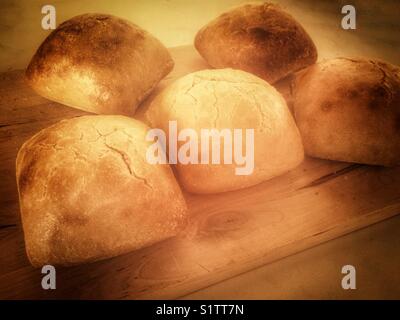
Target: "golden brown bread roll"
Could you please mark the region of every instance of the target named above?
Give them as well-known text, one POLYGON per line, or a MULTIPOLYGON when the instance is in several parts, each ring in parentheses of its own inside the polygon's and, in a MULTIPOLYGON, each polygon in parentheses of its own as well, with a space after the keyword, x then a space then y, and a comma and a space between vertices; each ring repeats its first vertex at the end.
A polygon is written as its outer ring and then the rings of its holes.
POLYGON ((147 32, 134 24, 114 16, 102 14, 85 14, 73 18, 64 22, 45 39, 32 59, 26 71, 26 77, 31 87, 41 95, 51 100, 70 106, 87 111, 100 114, 113 114, 132 115, 142 100, 146 97, 162 78, 172 70, 174 63, 167 49, 155 38, 147 32))
MULTIPOLYGON (((179 180, 184 189, 194 193, 212 193, 223 192, 247 187, 281 174, 297 166, 303 159, 304 153, 300 135, 290 112, 283 98, 275 89, 262 79, 243 71, 230 69, 215 69, 199 71, 189 74, 179 79, 164 89, 152 102, 145 116, 153 128, 161 128, 164 132, 169 132, 169 121, 177 121, 178 130, 187 129, 193 129, 199 138, 197 142, 199 153, 199 162, 203 155, 200 138, 202 129, 233 130, 240 129, 243 143, 243 150, 250 147, 246 142, 244 129, 254 129, 254 170, 249 174, 237 174, 236 169, 241 166, 233 160, 231 165, 223 160, 223 145, 221 141, 221 160, 219 164, 201 164, 183 164, 177 160, 177 171, 179 180)), ((185 141, 178 141, 178 148, 181 148, 185 141)))
POLYGON ((302 26, 290 15, 282 10, 279 6, 268 3, 262 4, 246 4, 235 8, 221 15, 202 28, 197 34, 195 40, 195 47, 208 63, 215 68, 229 68, 240 69, 252 73, 271 83, 275 82, 291 73, 314 63, 317 59, 317 50, 312 40, 302 26))
POLYGON ((377 60, 338 58, 319 63, 298 73, 294 85, 294 107, 295 117, 302 136, 306 154, 315 157, 342 161, 389 166, 400 164, 400 69, 396 66, 377 60))
POLYGON ((146 162, 145 153, 149 143, 144 139, 149 127, 136 120, 121 116, 97 116, 93 115, 64 120, 41 131, 24 143, 18 154, 16 162, 16 172, 20 202, 21 215, 28 257, 34 266, 40 266, 44 264, 61 265, 68 265, 93 261, 110 257, 143 247, 175 235, 184 225, 187 213, 185 202, 171 169, 168 165, 153 165, 146 162))

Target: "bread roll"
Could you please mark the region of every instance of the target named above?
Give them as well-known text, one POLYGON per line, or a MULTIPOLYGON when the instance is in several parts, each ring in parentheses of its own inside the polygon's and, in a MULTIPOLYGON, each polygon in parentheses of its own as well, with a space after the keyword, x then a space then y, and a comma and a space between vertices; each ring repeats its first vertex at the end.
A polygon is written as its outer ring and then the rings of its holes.
MULTIPOLYGON (((238 129, 242 131, 243 150, 248 147, 244 135, 245 129, 254 129, 254 171, 248 175, 238 175, 234 169, 241 167, 233 160, 231 165, 223 159, 223 147, 220 148, 221 158, 220 164, 200 164, 183 164, 178 161, 176 168, 181 185, 189 192, 198 193, 218 193, 247 187, 281 174, 297 166, 303 159, 303 148, 299 132, 283 98, 275 89, 266 82, 259 78, 243 71, 230 69, 215 69, 195 72, 182 77, 164 89, 152 102, 145 116, 152 127, 161 129, 168 133, 169 121, 177 121, 178 130, 189 128, 194 130, 199 138, 203 129, 215 129, 219 130, 228 129, 238 129)), ((203 158, 200 137, 197 142, 199 153, 199 159, 203 158)), ((186 141, 178 141, 179 150, 186 141)))
POLYGON ((268 3, 262 4, 246 4, 235 8, 221 15, 202 28, 197 34, 195 40, 195 46, 199 52, 212 67, 219 68, 229 68, 240 69, 252 73, 271 83, 275 82, 291 73, 314 63, 317 59, 317 50, 312 40, 300 24, 290 15, 282 10, 276 5, 268 3))
POLYGON ((60 265, 68 265, 88 262, 110 257, 143 247, 177 234, 184 224, 187 215, 185 202, 171 169, 168 165, 151 165, 146 161, 145 153, 149 143, 145 139, 148 127, 136 120, 121 116, 97 116, 93 115, 65 120, 41 131, 24 143, 18 154, 16 162, 16 173, 19 193, 21 214, 25 239, 26 251, 33 266, 40 266, 45 264, 60 265))
POLYGON ((294 85, 294 109, 296 120, 302 136, 306 154, 315 157, 343 161, 377 165, 391 166, 400 164, 400 69, 393 65, 377 60, 337 58, 321 62, 298 73, 294 85))
POLYGON ((26 77, 31 87, 39 94, 49 99, 72 107, 99 114, 111 114, 132 115, 142 100, 146 97, 162 78, 172 70, 174 63, 167 49, 155 38, 144 30, 130 22, 110 15, 100 14, 85 14, 73 18, 64 22, 45 39, 32 59, 26 71, 26 77))

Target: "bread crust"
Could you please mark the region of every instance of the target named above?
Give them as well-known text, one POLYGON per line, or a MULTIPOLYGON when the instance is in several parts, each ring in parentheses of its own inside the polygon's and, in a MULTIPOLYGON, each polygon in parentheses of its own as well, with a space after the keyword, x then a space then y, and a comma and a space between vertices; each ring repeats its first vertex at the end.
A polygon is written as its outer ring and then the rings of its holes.
POLYGON ((229 68, 240 69, 254 74, 271 83, 283 78, 291 73, 317 62, 317 50, 312 40, 302 26, 290 15, 276 5, 268 3, 262 4, 246 4, 235 8, 221 15, 203 27, 197 34, 195 40, 195 47, 207 62, 214 68, 229 68))
POLYGON ((377 165, 392 166, 400 164, 400 68, 383 61, 363 58, 337 58, 324 61, 299 72, 296 76, 293 88, 295 117, 302 136, 306 154, 315 157, 343 161, 377 165))
POLYGON ((157 84, 166 75, 172 70, 174 63, 167 49, 155 38, 143 29, 128 21, 110 15, 100 14, 84 14, 73 18, 64 22, 45 39, 33 57, 26 71, 26 78, 29 85, 41 95, 49 99, 72 107, 99 114, 112 114, 133 115, 138 106, 157 84))
MULTIPOLYGON (((145 116, 152 127, 160 128, 168 133, 168 121, 177 121, 178 129, 193 128, 199 137, 201 129, 242 129, 242 138, 245 142, 244 129, 254 129, 254 171, 249 175, 235 175, 235 169, 239 166, 235 163, 229 164, 201 164, 184 164, 178 163, 176 167, 180 183, 185 190, 195 193, 215 193, 229 191, 248 187, 284 173, 295 167, 303 160, 304 154, 301 138, 293 118, 283 98, 277 90, 261 79, 249 73, 240 70, 226 69, 201 70, 190 74, 177 80, 162 91, 152 102, 145 116)), ((201 155, 201 146, 199 141, 198 149, 201 155)), ((178 148, 184 143, 178 141, 178 148)))
POLYGON ((147 163, 145 155, 149 143, 145 139, 148 127, 136 120, 121 116, 84 116, 62 121, 41 131, 24 143, 19 151, 16 162, 16 173, 24 235, 27 254, 33 266, 40 266, 45 264, 60 265, 70 265, 103 259, 138 249, 177 234, 185 225, 187 214, 185 201, 169 165, 154 165, 147 163), (168 198, 168 205, 164 204, 168 198))

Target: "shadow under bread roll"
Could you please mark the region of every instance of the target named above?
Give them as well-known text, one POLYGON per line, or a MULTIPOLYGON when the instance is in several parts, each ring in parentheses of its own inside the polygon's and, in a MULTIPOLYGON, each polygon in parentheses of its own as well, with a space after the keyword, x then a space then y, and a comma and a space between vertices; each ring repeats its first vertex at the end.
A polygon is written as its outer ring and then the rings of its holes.
POLYGON ((400 68, 392 64, 377 60, 360 58, 337 58, 324 61, 300 71, 296 76, 293 88, 293 102, 295 118, 303 139, 306 154, 314 157, 335 160, 376 165, 392 166, 400 164, 400 68))
POLYGON ((275 82, 290 74, 316 62, 317 58, 317 50, 311 38, 302 26, 289 14, 273 3, 249 3, 237 7, 224 13, 204 26, 197 34, 194 43, 196 48, 203 58, 214 68, 229 68, 240 69, 254 74, 271 83, 275 82))
POLYGON ((148 127, 139 121, 123 116, 98 116, 94 115, 64 120, 41 131, 24 143, 19 151, 16 162, 16 173, 26 250, 32 265, 39 266, 46 264, 59 265, 70 265, 98 260, 114 256, 144 247, 177 234, 185 224, 187 213, 185 201, 171 169, 168 165, 152 165, 147 162, 145 155, 149 143, 145 139, 148 127))
POLYGON ((26 77, 29 85, 39 94, 49 99, 72 107, 99 114, 110 114, 133 115, 136 109, 158 83, 164 77, 172 70, 174 63, 167 49, 153 36, 138 26, 128 21, 107 14, 84 14, 73 18, 62 23, 44 40, 33 57, 26 71, 26 77))

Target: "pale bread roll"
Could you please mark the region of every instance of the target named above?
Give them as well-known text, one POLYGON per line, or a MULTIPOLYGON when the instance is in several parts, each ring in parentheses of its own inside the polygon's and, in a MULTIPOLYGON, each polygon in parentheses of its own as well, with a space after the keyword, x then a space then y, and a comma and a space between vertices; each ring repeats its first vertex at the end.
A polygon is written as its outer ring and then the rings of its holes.
POLYGON ((240 69, 255 74, 271 84, 293 72, 315 63, 317 59, 317 50, 311 38, 300 24, 290 15, 274 4, 268 3, 259 4, 255 3, 249 3, 237 7, 221 15, 207 24, 197 33, 194 44, 196 48, 203 57, 213 68, 228 68, 240 69))
POLYGON ((184 199, 170 167, 166 165, 153 165, 146 162, 145 154, 149 143, 144 139, 149 127, 136 120, 121 116, 97 116, 93 115, 64 120, 41 131, 24 143, 19 152, 16 163, 16 172, 26 250, 32 265, 39 266, 46 264, 59 265, 69 265, 93 261, 114 256, 138 249, 177 234, 184 225, 187 215, 187 211, 184 199))
POLYGON ((46 98, 72 107, 99 114, 110 114, 133 115, 138 106, 158 83, 164 77, 172 70, 174 63, 167 49, 153 36, 133 23, 110 15, 100 14, 85 14, 73 18, 62 23, 43 42, 32 59, 26 71, 26 77, 30 86, 38 93, 46 98))
POLYGON ((302 136, 306 154, 320 158, 350 162, 378 165, 391 166, 400 164, 400 68, 383 61, 359 58, 336 58, 319 63, 298 73, 293 88, 294 94, 293 101, 295 117, 302 136))
MULTIPOLYGON (((244 129, 254 129, 254 171, 249 175, 237 175, 234 169, 242 166, 224 163, 221 147, 221 164, 186 164, 178 163, 176 167, 180 183, 187 191, 195 193, 218 193, 248 187, 284 173, 295 167, 303 160, 304 152, 299 132, 285 101, 276 89, 263 80, 253 75, 240 70, 226 69, 215 69, 195 72, 182 77, 167 87, 154 99, 145 115, 152 127, 161 129, 168 133, 168 122, 177 120, 178 129, 193 128, 199 138, 201 129, 243 129, 242 140, 246 148, 244 129)), ((202 153, 200 140, 198 141, 199 159, 202 153)), ((184 142, 180 141, 178 145, 179 149, 184 142)))

